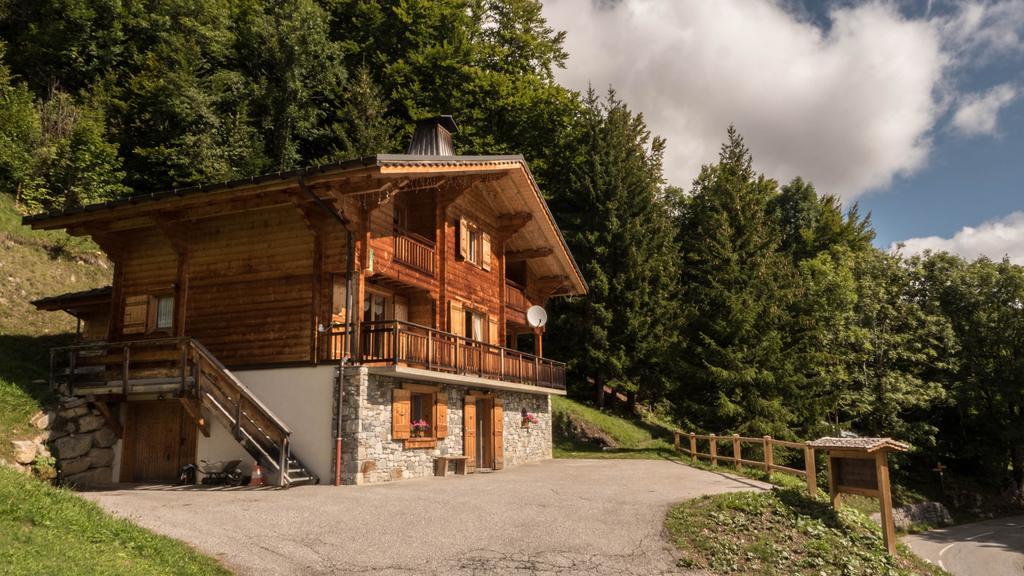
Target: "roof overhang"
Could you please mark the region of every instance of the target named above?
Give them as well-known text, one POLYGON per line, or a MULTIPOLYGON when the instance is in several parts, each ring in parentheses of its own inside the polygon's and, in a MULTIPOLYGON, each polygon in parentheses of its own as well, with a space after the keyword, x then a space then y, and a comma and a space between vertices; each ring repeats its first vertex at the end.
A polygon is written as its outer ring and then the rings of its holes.
POLYGON ((370 188, 383 182, 388 184, 435 177, 501 175, 498 179, 490 178, 485 185, 493 194, 492 201, 504 203, 505 208, 529 212, 533 217, 524 229, 528 235, 552 249, 546 269, 559 271, 553 278, 564 278, 564 285, 552 295, 579 295, 587 293, 587 285, 524 158, 520 155, 498 156, 424 156, 401 154, 385 154, 333 164, 214 184, 143 194, 57 213, 29 215, 23 218, 23 223, 37 229, 67 229, 76 233, 90 234, 91 225, 105 231, 116 225, 122 229, 166 212, 185 211, 249 195, 254 196, 297 188, 337 189, 340 196, 350 193, 350 189, 365 185, 370 188))
POLYGON ((77 316, 87 311, 100 309, 109 306, 111 302, 112 290, 110 286, 43 298, 30 302, 40 311, 64 311, 77 316))

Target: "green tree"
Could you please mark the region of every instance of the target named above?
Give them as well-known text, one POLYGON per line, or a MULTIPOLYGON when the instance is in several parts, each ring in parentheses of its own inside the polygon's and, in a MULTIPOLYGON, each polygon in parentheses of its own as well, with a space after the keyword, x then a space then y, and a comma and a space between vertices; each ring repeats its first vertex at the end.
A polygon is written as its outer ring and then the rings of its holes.
POLYGON ((776 221, 771 217, 770 202, 777 193, 777 183, 753 171, 751 155, 737 131, 731 126, 717 164, 703 167, 678 219, 678 235, 683 257, 679 288, 686 321, 682 327, 681 384, 676 398, 684 413, 712 431, 730 431, 752 435, 769 434, 784 436, 790 433, 790 425, 795 419, 793 401, 798 395, 787 326, 789 308, 794 296, 794 272, 790 260, 779 251, 782 236, 776 221))
POLYGON ((577 385, 584 388, 588 379, 594 382, 600 400, 604 385, 648 401, 660 398, 668 384, 674 310, 673 298, 677 269, 670 213, 662 195, 662 160, 664 140, 651 136, 642 116, 633 113, 611 91, 603 102, 590 90, 574 145, 567 149, 566 170, 571 176, 571 185, 555 191, 553 205, 560 216, 560 224, 591 288, 587 297, 571 299, 557 306, 549 340, 569 358, 574 358, 570 368, 578 376, 577 385))
POLYGON ((388 116, 388 104, 382 92, 373 79, 368 67, 362 66, 356 72, 349 83, 346 102, 342 112, 343 124, 337 128, 336 133, 341 145, 337 152, 332 155, 334 160, 341 160, 369 156, 380 153, 394 152, 398 145, 396 135, 399 123, 395 118, 388 116))

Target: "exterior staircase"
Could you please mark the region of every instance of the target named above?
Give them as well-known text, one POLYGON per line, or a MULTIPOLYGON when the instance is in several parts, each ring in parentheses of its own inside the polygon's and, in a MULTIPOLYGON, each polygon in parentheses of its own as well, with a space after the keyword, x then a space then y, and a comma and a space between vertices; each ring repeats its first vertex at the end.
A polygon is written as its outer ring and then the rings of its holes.
POLYGON ((185 337, 88 344, 51 350, 51 386, 65 394, 92 398, 115 397, 129 401, 133 395, 156 394, 178 398, 204 435, 209 435, 209 426, 203 415, 203 406, 231 432, 235 440, 267 471, 276 477, 280 487, 319 483, 319 478, 305 467, 291 449, 289 428, 197 340, 185 337))

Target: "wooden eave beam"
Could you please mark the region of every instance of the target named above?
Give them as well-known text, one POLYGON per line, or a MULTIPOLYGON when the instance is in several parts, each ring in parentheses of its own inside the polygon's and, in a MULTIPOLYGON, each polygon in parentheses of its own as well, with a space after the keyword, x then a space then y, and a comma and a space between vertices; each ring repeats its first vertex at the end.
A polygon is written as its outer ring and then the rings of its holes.
POLYGON ((537 296, 536 300, 542 303, 546 302, 551 296, 564 286, 570 282, 570 277, 566 275, 558 275, 554 276, 547 276, 539 278, 530 284, 529 291, 537 296))
POLYGON ((528 212, 519 212, 521 213, 505 214, 497 216, 497 235, 502 241, 506 241, 517 233, 533 219, 533 215, 528 212))
POLYGON ((542 247, 540 248, 533 248, 520 250, 508 251, 505 252, 505 258, 506 262, 517 262, 546 257, 551 256, 554 252, 552 248, 548 247, 542 247))

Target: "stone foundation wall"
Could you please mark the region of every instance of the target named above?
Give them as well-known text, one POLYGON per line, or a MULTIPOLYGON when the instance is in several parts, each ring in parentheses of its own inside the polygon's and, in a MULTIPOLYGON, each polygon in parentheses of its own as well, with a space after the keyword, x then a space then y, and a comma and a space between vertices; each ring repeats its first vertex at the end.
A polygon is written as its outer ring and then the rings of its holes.
MULTIPOLYGON (((463 386, 440 385, 442 393, 447 394, 448 432, 446 437, 437 441, 436 448, 405 449, 403 441, 391 439, 392 389, 403 384, 403 379, 369 375, 365 367, 348 369, 344 385, 344 482, 348 484, 374 483, 433 475, 433 459, 440 455, 463 455, 463 403, 469 389, 463 386)), ((552 428, 550 398, 546 395, 499 391, 496 395, 504 401, 504 466, 509 467, 548 458, 552 455, 552 428), (523 427, 522 409, 537 416, 540 422, 523 427)))

